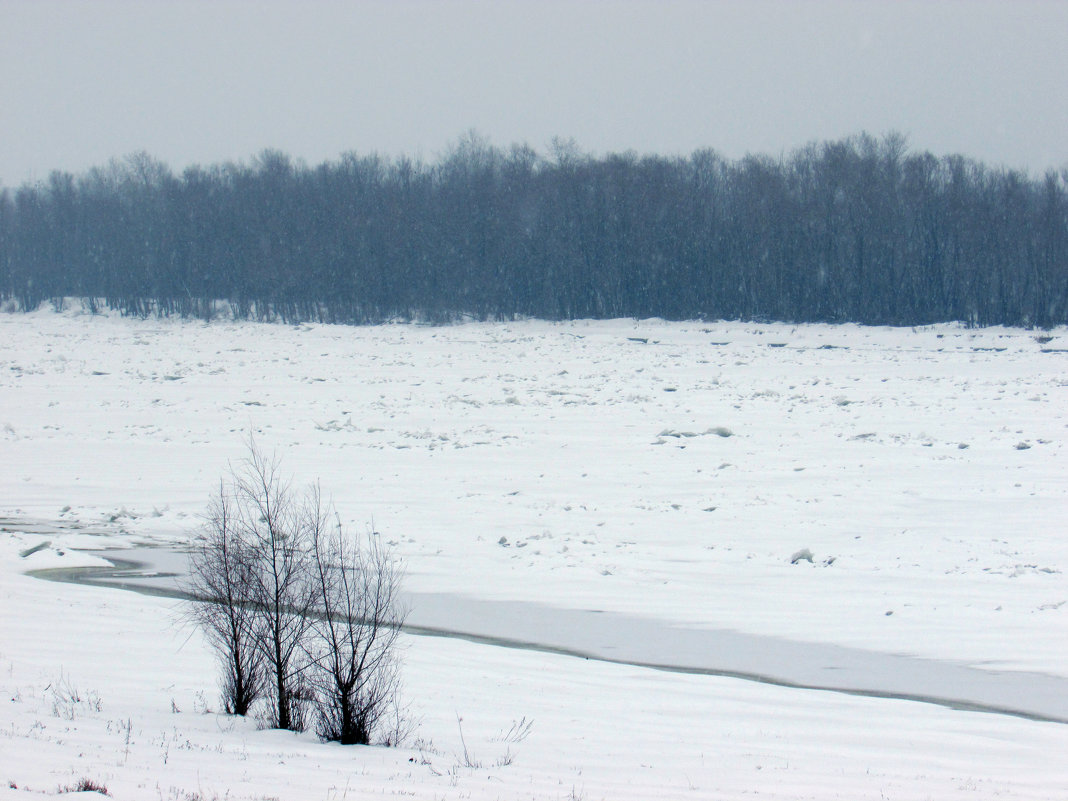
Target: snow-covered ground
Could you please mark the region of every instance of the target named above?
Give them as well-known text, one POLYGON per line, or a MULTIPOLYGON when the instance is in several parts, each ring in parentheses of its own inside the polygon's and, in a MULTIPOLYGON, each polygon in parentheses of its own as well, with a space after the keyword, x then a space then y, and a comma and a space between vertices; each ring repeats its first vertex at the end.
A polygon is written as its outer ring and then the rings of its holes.
POLYGON ((405 681, 422 749, 346 749, 216 716, 215 668, 198 635, 182 625, 174 602, 115 590, 48 583, 23 575, 31 569, 91 562, 79 549, 184 541, 228 462, 241 458, 248 430, 280 455, 298 483, 318 478, 352 526, 375 524, 407 562, 407 589, 639 615, 671 622, 960 662, 990 670, 1024 670, 1068 677, 1068 487, 1064 467, 1068 414, 1068 333, 938 326, 917 329, 634 321, 351 327, 147 321, 45 311, 0 318, 0 516, 54 532, 0 534, 0 688, 10 700, 0 721, 0 797, 27 798, 93 778, 120 798, 331 798, 406 795, 422 798, 965 798, 1063 798, 1068 796, 1068 726, 914 703, 781 688, 724 678, 685 675, 426 637, 406 637, 405 681), (507 731, 523 719, 535 723, 519 743, 507 731))

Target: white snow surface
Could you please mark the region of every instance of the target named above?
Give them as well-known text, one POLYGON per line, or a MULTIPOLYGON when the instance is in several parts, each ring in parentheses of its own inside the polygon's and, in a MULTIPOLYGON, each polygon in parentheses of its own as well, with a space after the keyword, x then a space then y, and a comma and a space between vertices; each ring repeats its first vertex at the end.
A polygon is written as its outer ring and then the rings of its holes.
POLYGON ((405 636, 405 695, 418 728, 407 748, 343 748, 219 715, 213 659, 174 601, 110 589, 50 583, 24 574, 33 569, 99 562, 85 550, 186 542, 227 464, 241 459, 250 429, 261 447, 277 451, 297 484, 318 479, 352 528, 374 525, 405 560, 407 590, 643 616, 662 621, 955 662, 989 670, 1068 675, 1068 484, 1064 469, 1068 414, 1068 333, 941 325, 915 329, 615 320, 356 327, 133 319, 85 314, 0 314, 0 631, 0 799, 50 796, 86 777, 106 785, 114 798, 219 799, 464 798, 1050 798, 1068 798, 1068 726, 1006 716, 625 666, 429 637, 405 636), (509 743, 508 730, 533 719, 529 737, 509 743))

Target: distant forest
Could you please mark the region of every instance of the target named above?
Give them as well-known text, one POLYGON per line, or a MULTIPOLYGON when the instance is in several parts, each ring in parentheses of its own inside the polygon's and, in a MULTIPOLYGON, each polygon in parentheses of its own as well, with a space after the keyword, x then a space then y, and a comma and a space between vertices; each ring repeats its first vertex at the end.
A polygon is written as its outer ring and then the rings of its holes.
POLYGON ((45 182, 0 191, 0 296, 26 310, 71 295, 135 315, 210 316, 223 307, 238 317, 355 323, 407 320, 652 317, 914 325, 941 321, 1047 327, 1068 323, 1068 169, 1039 178, 959 157, 910 152, 902 135, 868 136, 810 145, 780 158, 753 155, 733 162, 707 150, 680 159, 622 153, 593 158, 568 142, 555 141, 544 155, 524 145, 501 149, 470 133, 434 162, 351 154, 311 168, 278 151, 266 151, 249 163, 189 167, 179 175, 144 153, 77 176, 55 171, 45 182))

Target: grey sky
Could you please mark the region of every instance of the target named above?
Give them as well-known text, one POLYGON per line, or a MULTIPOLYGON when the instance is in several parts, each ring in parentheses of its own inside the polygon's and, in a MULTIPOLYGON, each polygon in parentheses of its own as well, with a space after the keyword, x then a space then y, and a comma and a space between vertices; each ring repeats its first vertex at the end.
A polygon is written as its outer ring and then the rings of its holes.
POLYGON ((1036 173, 1068 165, 1068 2, 929 2, 670 2, 587 1, 287 2, 216 0, 209 2, 65 2, 0 0, 0 185, 43 179, 53 168, 78 172, 140 149, 181 170, 188 165, 247 159, 269 146, 314 164, 349 150, 434 158, 467 130, 475 129, 500 146, 522 141, 540 150, 557 134, 594 153, 625 150, 680 155, 708 146, 733 159, 750 152, 785 153, 810 141, 900 130, 914 149, 963 154, 1036 173))

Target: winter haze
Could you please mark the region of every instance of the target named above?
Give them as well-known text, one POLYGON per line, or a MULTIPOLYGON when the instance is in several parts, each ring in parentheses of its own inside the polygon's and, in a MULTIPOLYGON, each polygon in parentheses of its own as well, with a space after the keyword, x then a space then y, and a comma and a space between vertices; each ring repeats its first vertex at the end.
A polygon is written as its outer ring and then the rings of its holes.
POLYGON ((246 159, 271 146, 313 164, 353 151, 432 158, 472 127, 500 146, 521 142, 542 150, 553 137, 571 138, 592 153, 632 150, 672 155, 710 147, 733 159, 751 152, 777 155, 812 141, 896 130, 908 135, 911 146, 941 155, 955 153, 1037 174, 1068 164, 1068 95, 1067 4, 1052 2, 468 2, 30 2, 0 1, 0 110, 5 130, 0 162, 0 183, 9 187, 44 179, 55 168, 77 173, 133 152, 146 151, 180 173, 186 166, 246 159))
MULTIPOLYGON (((1068 2, 0 2, 0 801, 109 796, 120 801, 339 801, 358 798, 585 801, 797 799, 1062 801, 1068 797, 1068 481, 1068 48, 1068 2), (301 614, 275 596, 280 621, 318 626, 246 716, 231 715, 218 639, 184 600, 166 594, 206 519, 253 438, 299 489, 316 481, 344 526, 399 559, 409 626, 395 635, 400 705, 365 747, 325 742, 299 719, 323 710, 323 601, 351 570, 338 539, 301 614), (139 561, 153 593, 110 584, 125 560, 139 561), (289 730, 270 705, 296 698, 289 730)), ((271 660, 261 613, 246 657, 271 660)), ((269 610, 263 594, 237 597, 232 610, 269 610)))

